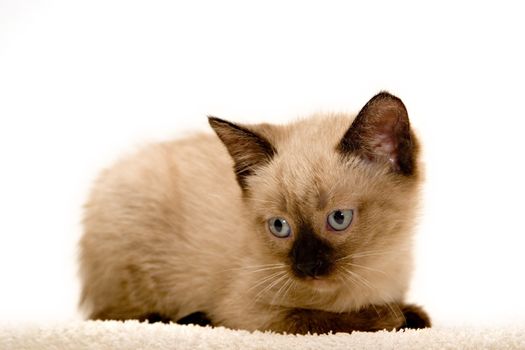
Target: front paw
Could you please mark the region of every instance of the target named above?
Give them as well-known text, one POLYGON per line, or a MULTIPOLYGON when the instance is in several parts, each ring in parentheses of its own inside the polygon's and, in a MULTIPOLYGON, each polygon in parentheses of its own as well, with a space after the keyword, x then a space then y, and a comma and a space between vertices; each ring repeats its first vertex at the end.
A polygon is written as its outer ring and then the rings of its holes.
POLYGON ((212 322, 204 312, 196 312, 191 314, 190 314, 178 320, 177 321, 178 324, 192 324, 201 326, 205 326, 212 325, 212 322))
POLYGON ((405 319, 404 324, 399 328, 404 329, 419 329, 431 327, 431 322, 430 318, 426 312, 422 307, 411 304, 401 306, 401 312, 402 310, 405 319))

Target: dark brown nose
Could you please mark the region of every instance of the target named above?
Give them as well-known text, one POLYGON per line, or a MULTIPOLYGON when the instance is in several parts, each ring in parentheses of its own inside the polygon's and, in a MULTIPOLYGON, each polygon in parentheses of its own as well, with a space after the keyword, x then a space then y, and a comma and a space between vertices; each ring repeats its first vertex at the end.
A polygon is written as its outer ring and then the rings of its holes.
POLYGON ((296 265, 297 270, 303 274, 310 277, 317 277, 326 274, 328 265, 325 261, 319 259, 313 262, 301 263, 300 263, 296 265))
POLYGON ((320 237, 316 235, 309 225, 302 224, 299 229, 291 249, 289 253, 289 257, 291 261, 291 265, 296 276, 301 278, 306 277, 317 277, 329 274, 331 267, 330 261, 333 253, 333 249, 329 243, 320 237))

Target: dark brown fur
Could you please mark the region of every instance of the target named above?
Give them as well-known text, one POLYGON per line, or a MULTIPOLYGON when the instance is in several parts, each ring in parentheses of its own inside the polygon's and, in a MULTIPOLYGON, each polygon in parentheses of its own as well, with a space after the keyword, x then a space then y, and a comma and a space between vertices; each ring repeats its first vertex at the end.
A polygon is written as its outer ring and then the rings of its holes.
POLYGON ((227 147, 228 152, 235 161, 234 170, 239 184, 243 191, 247 191, 247 186, 246 181, 247 177, 254 174, 255 169, 270 161, 277 152, 270 142, 262 136, 248 129, 218 118, 210 116, 208 119, 210 124, 214 129, 221 140, 227 147))
POLYGON ((366 159, 373 160, 384 160, 380 158, 385 157, 385 149, 377 148, 378 140, 374 139, 379 135, 383 135, 390 139, 393 150, 390 154, 394 156, 393 163, 393 170, 407 176, 413 175, 415 171, 416 146, 413 135, 410 129, 410 125, 406 108, 400 99, 386 92, 381 92, 372 98, 361 110, 353 122, 351 128, 347 131, 338 147, 339 151, 344 154, 353 153, 357 153, 366 159))
POLYGON ((430 320, 427 314, 420 307, 412 305, 405 305, 401 306, 394 304, 389 305, 373 305, 352 313, 335 313, 315 310, 301 309, 294 309, 287 312, 282 321, 276 324, 272 325, 272 329, 287 333, 298 334, 315 333, 320 334, 332 332, 335 333, 339 332, 368 331, 390 330, 408 328, 423 328, 432 326, 430 320))

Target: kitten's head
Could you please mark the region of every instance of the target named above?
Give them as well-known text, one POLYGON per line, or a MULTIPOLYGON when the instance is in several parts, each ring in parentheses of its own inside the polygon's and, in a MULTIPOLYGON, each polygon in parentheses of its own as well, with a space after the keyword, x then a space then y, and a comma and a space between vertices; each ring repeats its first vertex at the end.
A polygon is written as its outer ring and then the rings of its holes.
POLYGON ((210 123, 234 160, 234 169, 249 215, 253 221, 257 244, 261 244, 268 263, 284 263, 291 278, 307 286, 318 286, 320 281, 332 285, 341 285, 347 283, 373 283, 375 276, 379 282, 388 275, 406 285, 409 255, 405 252, 410 241, 414 210, 417 205, 417 196, 420 172, 417 160, 418 152, 417 142, 411 130, 406 109, 401 100, 383 91, 371 99, 354 118, 344 115, 320 116, 283 126, 265 124, 242 126, 211 117, 210 123))

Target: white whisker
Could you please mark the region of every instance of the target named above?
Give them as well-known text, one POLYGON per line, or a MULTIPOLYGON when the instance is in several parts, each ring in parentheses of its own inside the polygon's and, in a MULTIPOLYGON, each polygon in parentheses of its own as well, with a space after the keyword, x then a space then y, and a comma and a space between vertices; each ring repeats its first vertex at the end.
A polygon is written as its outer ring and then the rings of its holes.
POLYGON ((386 273, 384 271, 377 269, 362 265, 353 263, 346 263, 344 264, 351 267, 355 267, 370 271, 375 272, 382 273, 380 274, 386 275, 386 273))
POLYGON ((283 264, 269 264, 265 265, 245 266, 235 268, 231 268, 224 271, 239 271, 249 273, 254 273, 262 271, 273 270, 277 269, 284 268, 287 266, 283 264))
POLYGON ((272 299, 270 305, 274 305, 275 301, 278 300, 280 293, 286 288, 289 283, 291 283, 291 279, 289 277, 288 280, 286 280, 276 293, 272 299))
POLYGON ((362 276, 353 271, 350 270, 344 267, 341 267, 341 268, 354 278, 357 282, 358 281, 364 286, 368 288, 373 291, 374 289, 368 280, 362 276))
POLYGON ((286 279, 287 275, 287 273, 285 270, 284 274, 277 278, 277 276, 275 280, 260 291, 258 293, 254 298, 255 302, 259 301, 260 297, 261 298, 269 291, 274 287, 285 279, 286 279))
POLYGON ((285 301, 289 293, 293 288, 295 285, 295 280, 291 279, 288 280, 291 281, 290 285, 286 289, 283 294, 283 296, 282 300, 285 301))
POLYGON ((260 280, 254 285, 249 288, 248 291, 250 291, 267 282, 271 280, 287 273, 286 271, 277 271, 268 276, 265 277, 260 280))

